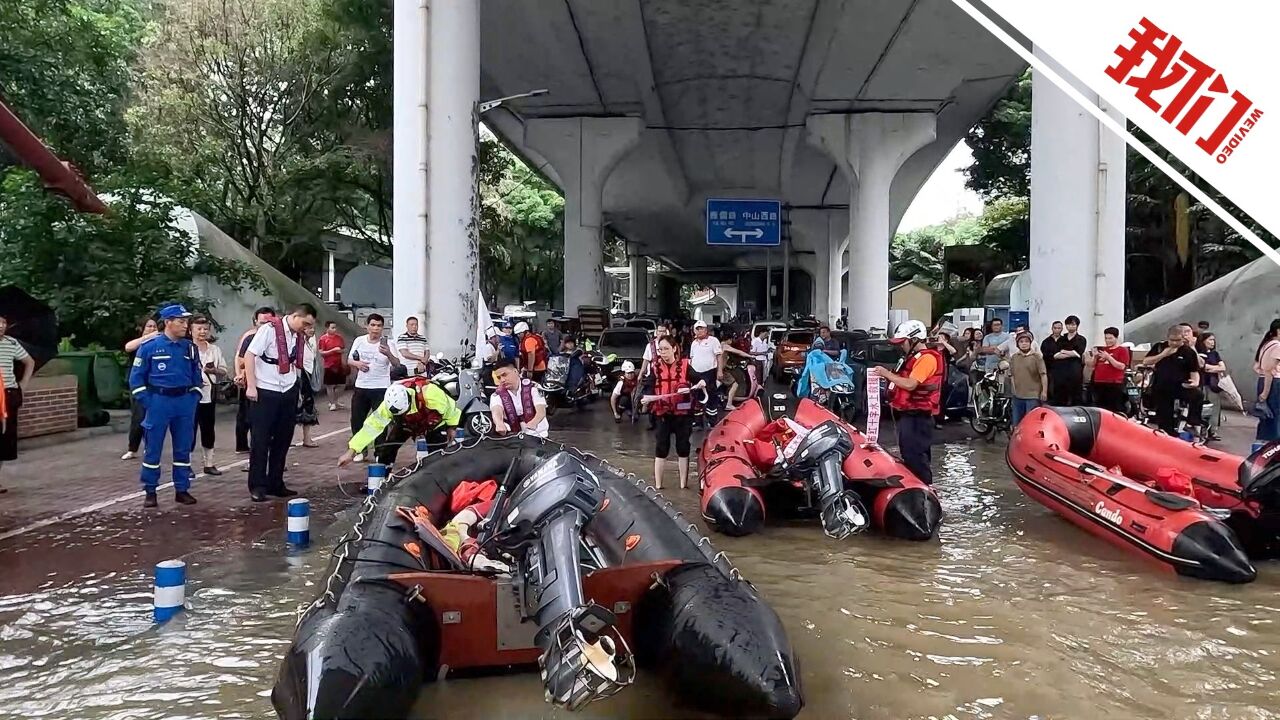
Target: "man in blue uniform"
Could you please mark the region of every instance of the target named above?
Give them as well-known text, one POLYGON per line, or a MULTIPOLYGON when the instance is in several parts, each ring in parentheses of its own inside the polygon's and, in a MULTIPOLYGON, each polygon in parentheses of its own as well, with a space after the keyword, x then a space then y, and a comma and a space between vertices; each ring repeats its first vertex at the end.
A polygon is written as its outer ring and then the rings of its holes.
POLYGON ((146 412, 143 427, 146 448, 140 475, 146 495, 143 507, 157 507, 156 491, 161 473, 160 463, 166 434, 172 434, 173 481, 176 503, 189 505, 197 503, 189 493, 193 474, 190 459, 195 437, 195 415, 203 383, 198 351, 188 336, 188 325, 191 314, 181 305, 167 305, 158 312, 164 332, 142 345, 137 352, 130 374, 129 382, 134 401, 142 404, 146 412))

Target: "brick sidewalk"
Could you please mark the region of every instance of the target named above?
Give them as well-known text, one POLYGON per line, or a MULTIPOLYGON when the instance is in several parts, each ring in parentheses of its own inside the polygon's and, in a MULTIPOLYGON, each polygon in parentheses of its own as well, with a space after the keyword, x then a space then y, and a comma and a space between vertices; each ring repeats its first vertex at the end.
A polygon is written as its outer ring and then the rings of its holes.
MULTIPOLYGON (((22 449, 18 460, 5 463, 0 480, 9 491, 0 496, 0 534, 39 521, 142 490, 139 480, 140 460, 120 461, 127 440, 124 433, 112 433, 55 445, 22 449)), ((174 507, 171 488, 160 490, 160 514, 175 512, 198 514, 207 509, 251 505, 247 491, 247 476, 239 466, 247 465, 248 455, 234 455, 234 414, 228 412, 217 420, 217 461, 225 474, 217 477, 196 477, 191 490, 200 503, 189 509, 174 507)), ((321 448, 292 448, 285 482, 300 491, 322 482, 334 485, 335 464, 348 436, 349 410, 328 411, 320 408, 320 424, 312 431, 316 437, 338 430, 343 431, 319 441, 321 448)), ((141 499, 127 500, 94 511, 107 514, 140 510, 141 499)), ((162 483, 172 480, 169 449, 166 444, 162 473, 162 483)), ((356 482, 364 473, 364 466, 352 466, 343 470, 343 475, 356 482)), ((200 448, 193 453, 193 464, 199 474, 200 448)), ((295 431, 295 442, 301 442, 301 429, 295 431)))

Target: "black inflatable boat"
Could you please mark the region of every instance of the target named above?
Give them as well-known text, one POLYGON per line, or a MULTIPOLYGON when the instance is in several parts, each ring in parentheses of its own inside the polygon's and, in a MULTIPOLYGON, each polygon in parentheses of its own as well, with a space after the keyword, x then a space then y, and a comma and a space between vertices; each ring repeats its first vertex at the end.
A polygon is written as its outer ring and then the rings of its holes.
POLYGON ((679 705, 732 717, 793 718, 803 707, 796 660, 778 616, 720 552, 650 486, 595 457, 534 437, 487 439, 424 459, 414 472, 367 498, 355 528, 341 540, 320 595, 301 617, 292 646, 283 659, 271 700, 284 720, 406 717, 423 684, 449 675, 539 668, 548 701, 571 710, 626 688, 638 668, 662 675, 679 705), (411 520, 430 516, 437 528, 449 521, 451 496, 461 483, 497 480, 497 497, 478 534, 483 555, 509 564, 510 572, 477 571, 442 549, 411 520))

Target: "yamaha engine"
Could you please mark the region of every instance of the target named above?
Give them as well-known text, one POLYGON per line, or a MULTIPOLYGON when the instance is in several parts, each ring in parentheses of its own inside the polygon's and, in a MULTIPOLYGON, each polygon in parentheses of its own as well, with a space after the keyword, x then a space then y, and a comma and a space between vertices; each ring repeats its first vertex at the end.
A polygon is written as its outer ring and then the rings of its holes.
POLYGON ((843 461, 853 448, 852 439, 846 429, 833 421, 827 421, 813 428, 801 441, 789 460, 791 472, 805 478, 819 497, 823 530, 828 536, 838 540, 863 531, 869 526, 868 513, 856 492, 845 489, 842 468, 843 461))
POLYGON ((599 480, 577 457, 562 451, 549 458, 521 482, 504 506, 496 541, 501 549, 516 558, 524 581, 524 612, 539 626, 534 641, 542 652, 539 662, 547 701, 574 711, 594 700, 613 695, 635 679, 635 662, 629 649, 616 627, 616 617, 608 610, 583 598, 580 552, 583 529, 604 502, 605 492, 599 480))

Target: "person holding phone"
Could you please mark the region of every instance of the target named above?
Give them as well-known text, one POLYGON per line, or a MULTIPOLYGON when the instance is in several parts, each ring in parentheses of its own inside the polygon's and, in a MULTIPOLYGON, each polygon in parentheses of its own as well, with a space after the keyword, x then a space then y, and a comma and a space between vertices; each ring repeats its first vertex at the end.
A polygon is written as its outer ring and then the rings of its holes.
POLYGON ((201 395, 196 412, 196 426, 203 453, 203 472, 211 477, 223 474, 214 461, 215 433, 215 405, 213 395, 213 387, 223 381, 228 375, 228 367, 222 351, 210 341, 212 329, 210 320, 203 316, 196 316, 191 323, 192 336, 197 349, 202 370, 203 380, 201 395))
POLYGON ((1109 327, 1104 330, 1104 345, 1087 352, 1086 362, 1092 369, 1091 389, 1093 402, 1096 406, 1124 415, 1127 405, 1127 398, 1125 388, 1126 374, 1131 358, 1129 349, 1119 345, 1119 328, 1109 327))
MULTIPOLYGON (((381 315, 375 313, 369 315, 366 322, 367 334, 354 339, 348 358, 349 365, 357 371, 351 406, 351 431, 353 436, 361 430, 369 414, 381 404, 388 388, 392 383, 392 369, 402 367, 402 362, 397 351, 383 332, 385 321, 381 315)), ((372 449, 376 452, 383 440, 380 435, 373 444, 372 449)), ((363 452, 353 458, 358 462, 363 461, 363 452)))

